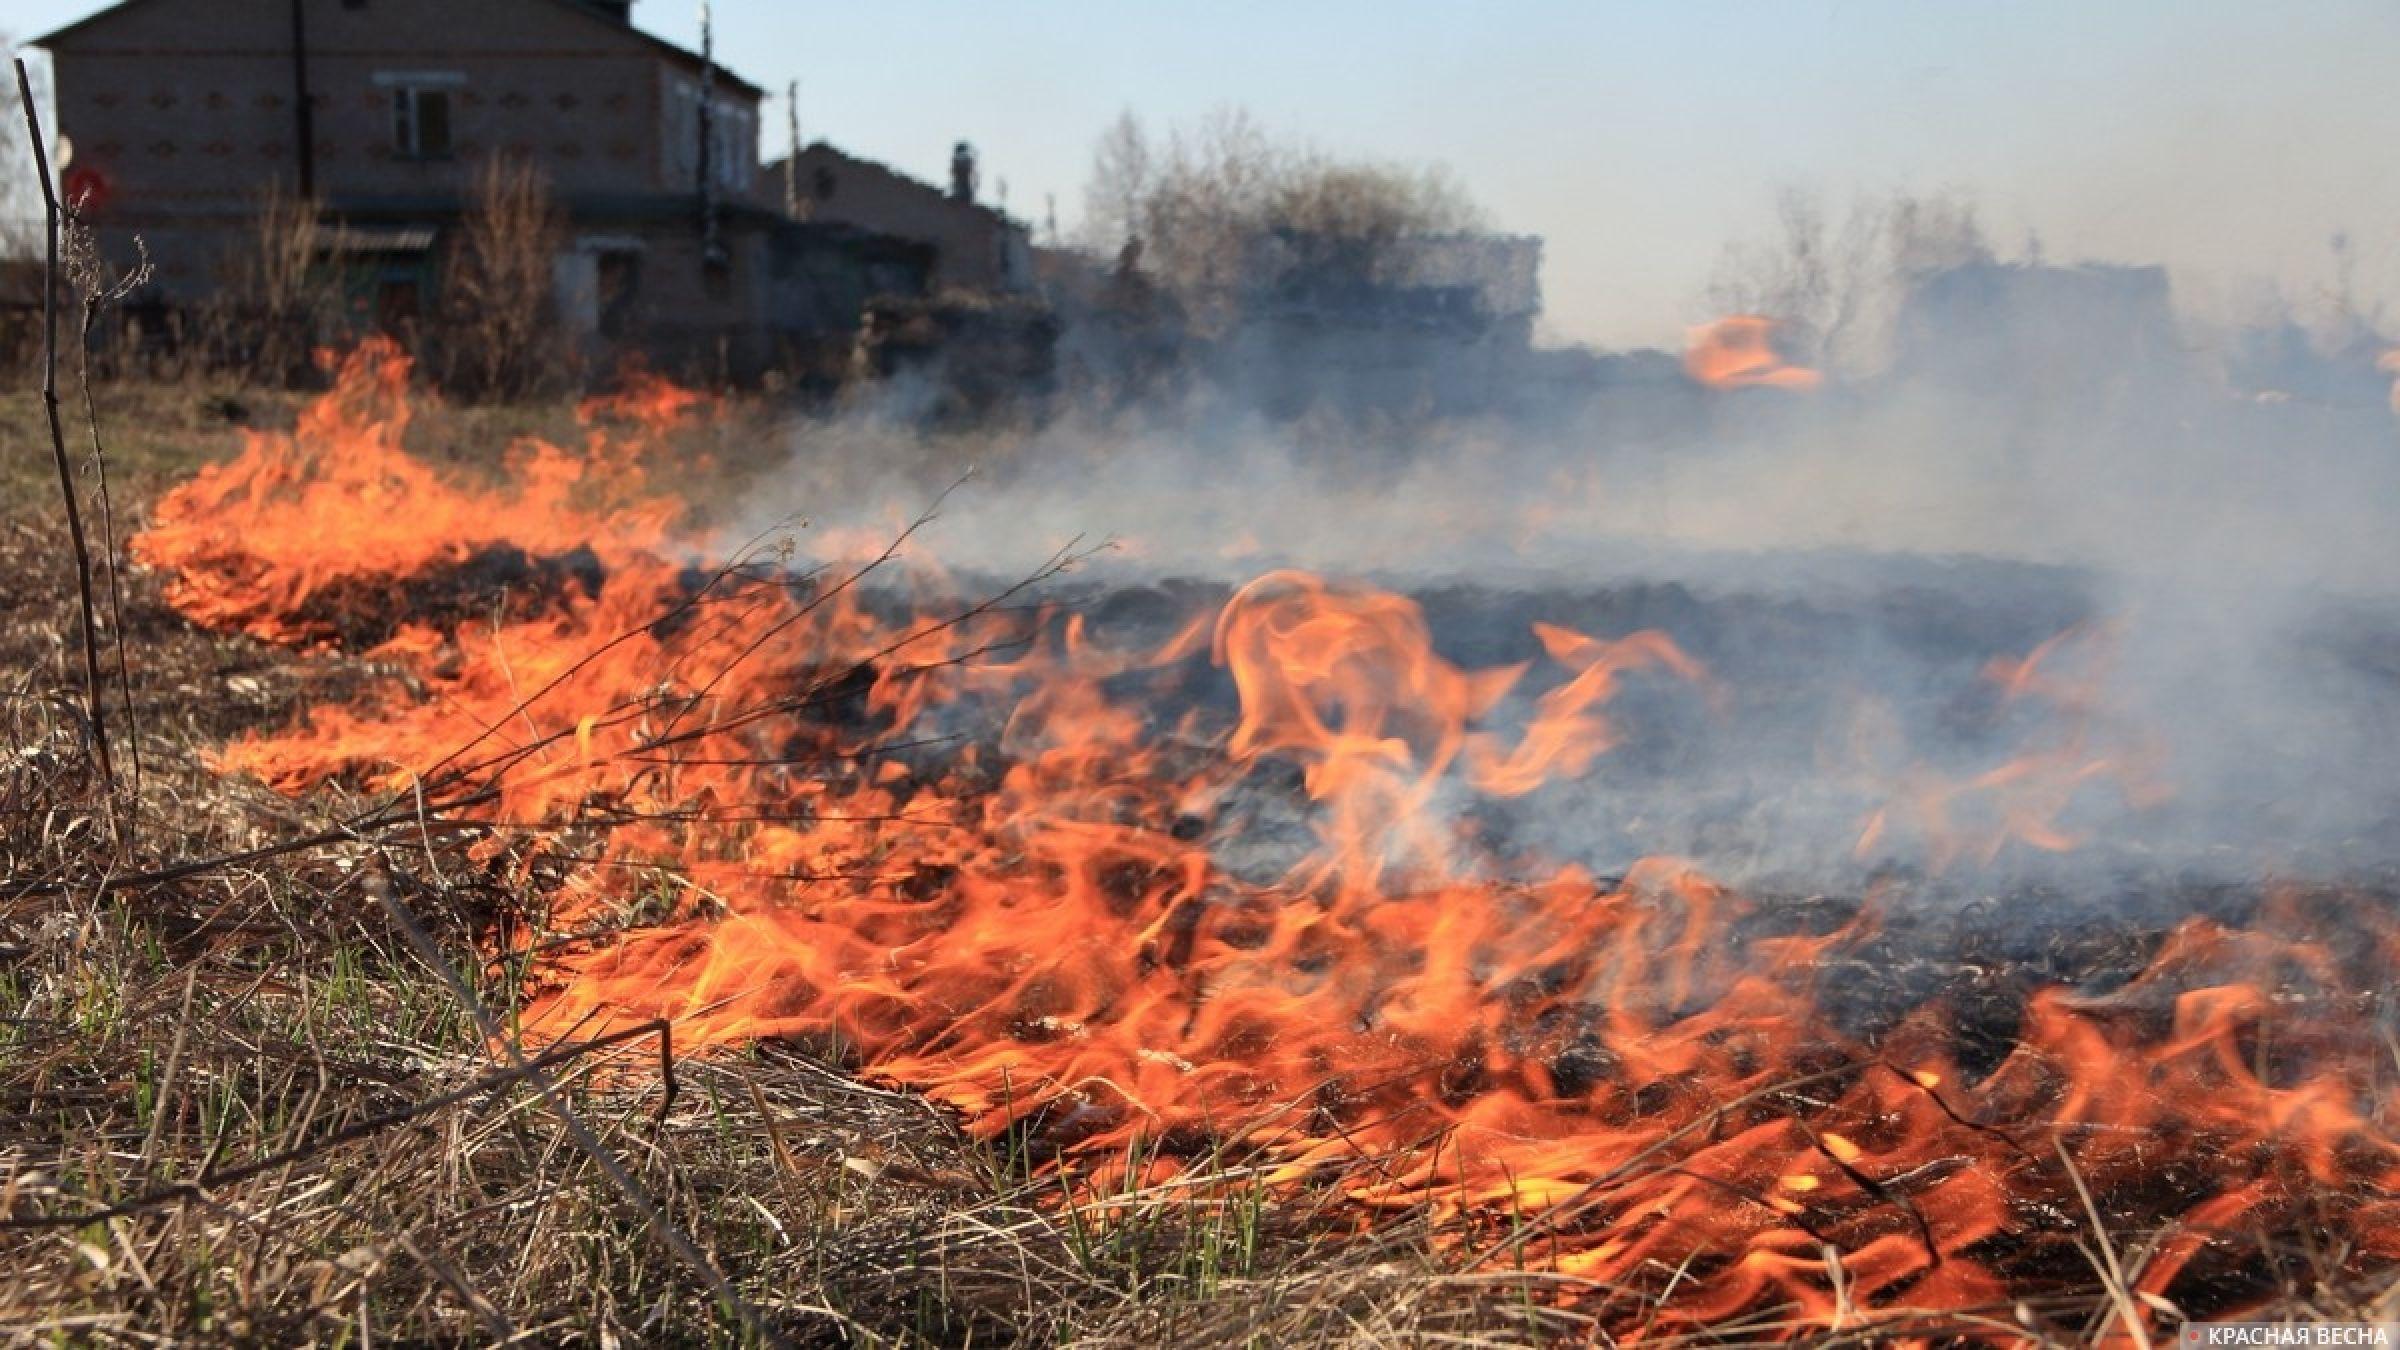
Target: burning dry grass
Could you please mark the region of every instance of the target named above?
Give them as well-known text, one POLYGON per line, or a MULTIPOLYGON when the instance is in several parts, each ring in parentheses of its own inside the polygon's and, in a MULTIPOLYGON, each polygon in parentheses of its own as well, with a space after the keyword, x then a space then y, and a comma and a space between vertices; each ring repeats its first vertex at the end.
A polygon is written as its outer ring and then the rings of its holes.
POLYGON ((1502 795, 1588 764, 1608 743, 1607 695, 1626 670, 1705 680, 1668 642, 1542 634, 1566 674, 1539 702, 1538 733, 1507 744, 1464 729, 1501 680, 1417 660, 1399 694, 1311 685, 1415 650, 1411 605, 1286 576, 1226 609, 1216 644, 1244 698, 1237 754, 1293 757, 1344 858, 1273 885, 1211 875, 1206 907, 1163 888, 1215 784, 1171 745, 1144 785, 1091 775, 1127 757, 1100 686, 1159 671, 1111 659, 1019 699, 991 759, 908 757, 957 733, 911 723, 929 678, 1016 688, 1038 640, 1000 607, 969 604, 897 640, 841 573, 664 564, 638 470, 596 439, 574 463, 530 454, 491 492, 391 463, 393 385, 354 385, 301 427, 357 456, 314 466, 253 454, 249 476, 205 479, 164 513, 126 638, 139 657, 147 856, 114 851, 100 829, 79 724, 58 700, 68 619, 38 555, 11 569, 9 760, 0 769, 0 972, 16 1005, 0 1087, 0 1314, 27 1334, 83 1339, 1224 1343, 2143 1339, 2191 1312, 2349 1313, 2392 1300, 2388 1095, 2400 1055, 2356 1040, 2388 1025, 2370 895, 2288 896, 2283 940, 2203 923, 2037 974, 2116 986, 2082 1001, 2018 983, 1942 1022, 1871 992, 1896 963, 1865 940, 1853 905, 1711 919, 1731 898, 1682 870, 1633 886, 1567 877, 1503 886, 1411 869, 1454 844, 1410 823, 1422 754, 1502 795), (1090 955, 1115 992, 1086 1002, 971 961, 1024 946, 973 897, 1032 883, 1073 893, 1093 933, 1148 932, 1090 955), (441 628, 381 624, 372 656, 309 660, 187 625, 165 606, 279 643, 348 642, 390 575, 491 598, 496 584, 560 593, 441 628), (950 982, 909 986, 898 962, 851 964, 857 1017, 828 1016, 779 924, 822 940, 945 956, 950 982), (1286 917, 1387 934, 1356 970, 1368 1002, 1297 1005, 1347 951, 1270 945, 1286 917), (274 541, 242 533, 245 492, 317 506, 381 502, 344 533, 274 541), (478 569, 475 544, 519 539, 535 559, 596 542, 592 573, 478 569), (1295 1014, 1209 1042, 1188 1027, 1259 1001, 1280 968, 1295 1014), (923 843, 920 793, 957 795, 941 828, 1010 844, 986 856, 923 843), (760 760, 804 765, 836 809, 765 793, 760 760), (1637 997, 1597 1012, 1576 998, 1604 959, 1637 997), (1190 981, 1210 990, 1137 1027, 1123 1007, 1190 981), (1117 842, 1082 862, 1042 863, 1049 831, 1117 842), (836 918, 783 902, 798 873, 837 888, 836 918), (728 952, 778 977, 706 987, 728 952), (591 674, 607 651, 632 652, 639 688, 591 674), (310 793, 285 798, 217 773, 230 763, 310 793), (688 1053, 663 1073, 653 1002, 688 1053), (1155 1093, 1149 1112, 1126 1111, 1107 1072, 1155 1093), (614 524, 606 541, 580 537, 595 490, 614 524), (663 789, 660 754, 715 792, 663 789), (1797 958, 1765 980, 1741 960, 1775 950, 1797 958), (1516 918, 1509 933, 1453 929, 1487 912, 1516 918), (862 726, 923 739, 855 748, 862 726), (765 683, 725 687, 761 651, 765 683), (1106 734, 1057 739, 1062 713, 1106 734), (1028 786, 1061 795, 1022 819, 1028 786))
MULTIPOLYGON (((8 740, 0 837, 0 985, 9 1014, 0 1027, 0 1332, 12 1342, 337 1344, 355 1340, 706 1343, 741 1338, 740 1321, 648 1234, 617 1183, 573 1147, 529 1076, 494 1063, 491 1045, 368 894, 376 843, 363 838, 106 889, 110 860, 71 703, 47 695, 65 676, 70 610, 48 585, 47 533, 20 519, 6 533, 8 740)), ((1574 1321, 1544 1309, 1540 1276, 1446 1278, 1420 1224, 1399 1223, 1367 1241, 1241 1183, 1239 1159, 1224 1160, 1230 1189, 1126 1185, 1075 1209, 1026 1147, 971 1143, 948 1115, 786 1043, 681 1064, 670 1108, 646 1032, 583 1055, 568 1041, 546 1072, 608 1149, 721 1271, 776 1339, 804 1343, 1251 1343, 1525 1331, 1574 1321)), ((228 859, 316 829, 282 802, 205 768, 198 753, 243 727, 277 724, 352 672, 302 671, 269 650, 184 626, 144 587, 129 634, 143 657, 146 834, 184 856, 228 859)), ((459 881, 409 896, 490 1009, 516 1007, 522 966, 473 961, 475 933, 526 898, 459 881)), ((456 878, 475 875, 450 842, 431 835, 398 846, 402 865, 456 878)))
MULTIPOLYGON (((528 1076, 494 1065, 490 1043, 366 893, 359 865, 379 852, 365 837, 276 852, 357 804, 337 798, 312 815, 207 767, 202 754, 244 730, 279 725, 373 674, 355 662, 316 663, 188 625, 140 578, 124 635, 136 664, 147 850, 211 862, 184 875, 127 878, 107 842, 84 732, 68 696, 73 613, 48 523, 20 513, 0 522, 0 630, 8 756, 0 768, 0 1041, 0 1340, 51 1343, 341 1343, 359 1340, 706 1343, 743 1338, 740 1319, 646 1233, 618 1184, 573 1148, 528 1076)), ((670 1111, 647 1036, 558 1060, 548 1074, 607 1148, 732 1283, 774 1339, 800 1343, 1250 1343, 1521 1331, 1566 1322, 1542 1309, 1541 1280, 1444 1280, 1419 1225, 1399 1224, 1368 1242, 1250 1187, 1206 1195, 1188 1184, 1112 1189, 1104 1213, 1062 1207, 1058 1181, 1025 1148, 976 1144, 923 1099, 866 1085, 837 1062, 779 1044, 681 1065, 670 1111)), ((476 932, 529 898, 457 882, 410 899, 489 1008, 516 1007, 522 966, 473 961, 476 932)), ((133 478, 149 489, 233 439, 185 417, 188 389, 112 399, 137 428, 133 478)), ((455 840, 433 834, 402 846, 406 867, 471 878, 455 840)))

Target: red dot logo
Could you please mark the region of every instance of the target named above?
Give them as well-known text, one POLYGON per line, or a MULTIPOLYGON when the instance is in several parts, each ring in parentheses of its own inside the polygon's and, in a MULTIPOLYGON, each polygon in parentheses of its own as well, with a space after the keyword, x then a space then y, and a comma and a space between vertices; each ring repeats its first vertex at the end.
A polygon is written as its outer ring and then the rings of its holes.
POLYGON ((85 215, 98 213, 106 207, 111 195, 111 184, 107 176, 96 168, 84 166, 69 170, 63 177, 61 184, 64 202, 85 215))

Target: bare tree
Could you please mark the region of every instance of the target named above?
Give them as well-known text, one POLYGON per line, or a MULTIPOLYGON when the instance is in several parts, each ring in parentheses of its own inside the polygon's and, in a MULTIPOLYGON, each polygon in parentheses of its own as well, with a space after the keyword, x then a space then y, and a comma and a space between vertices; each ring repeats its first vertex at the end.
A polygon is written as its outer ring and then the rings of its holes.
POLYGON ((1890 325, 1910 286, 1921 276, 1993 257, 1971 202, 1957 195, 1858 197, 1837 225, 1813 192, 1789 186, 1778 193, 1775 231, 1765 239, 1732 243, 1723 253, 1709 288, 1709 302, 1720 312, 1765 315, 1782 325, 1781 343, 1805 364, 1856 370, 1885 356, 1890 325))
POLYGON ((537 392, 566 376, 569 352, 556 311, 553 268, 564 239, 565 220, 538 168, 526 162, 496 156, 483 166, 451 257, 442 310, 442 351, 446 373, 452 386, 482 397, 509 398, 537 392))
POLYGON ((1401 240, 1414 236, 1456 233, 1482 227, 1482 215, 1462 189, 1441 170, 1337 161, 1310 154, 1287 165, 1268 202, 1267 228, 1292 251, 1298 267, 1344 281, 1388 281, 1381 271, 1401 240))
POLYGON ((1228 319, 1254 243, 1263 236, 1267 207, 1285 153, 1274 146, 1245 111, 1226 108, 1213 114, 1194 129, 1173 131, 1155 163, 1137 213, 1135 231, 1143 240, 1150 267, 1168 290, 1178 295, 1204 328, 1217 326, 1228 319))
POLYGON ((1151 141, 1131 113, 1122 114, 1098 141, 1086 194, 1086 237, 1104 248, 1137 239, 1148 271, 1177 298, 1202 328, 1222 328, 1259 291, 1300 277, 1376 280, 1395 243, 1408 237, 1452 232, 1477 226, 1481 217, 1463 191, 1439 171, 1341 159, 1273 140, 1248 113, 1234 107, 1214 113, 1194 127, 1173 129, 1162 145, 1151 141))
POLYGON ((1136 115, 1129 109, 1122 111, 1094 146, 1092 171, 1086 185, 1083 230, 1087 243, 1098 249, 1112 252, 1138 238, 1142 205, 1150 192, 1153 167, 1148 137, 1136 115))

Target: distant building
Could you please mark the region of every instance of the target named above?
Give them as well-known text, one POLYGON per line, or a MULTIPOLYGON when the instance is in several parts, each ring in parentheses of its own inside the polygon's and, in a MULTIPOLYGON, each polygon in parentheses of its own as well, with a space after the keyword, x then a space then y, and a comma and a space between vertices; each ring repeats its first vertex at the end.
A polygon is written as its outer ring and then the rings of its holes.
POLYGON ((854 230, 798 228, 757 201, 760 88, 632 25, 625 0, 126 0, 37 41, 50 52, 68 189, 83 193, 110 256, 129 257, 138 234, 155 265, 152 301, 193 304, 221 286, 229 259, 256 246, 261 206, 271 191, 317 199, 328 221, 322 262, 343 274, 356 321, 398 327, 432 310, 447 244, 469 202, 476 177, 495 156, 531 162, 547 181, 570 225, 553 267, 562 321, 594 351, 623 347, 745 374, 773 363, 784 340, 858 322, 860 296, 885 286, 922 290, 931 259, 854 230))
POLYGON ((1036 288, 1033 249, 1028 226, 976 200, 975 165, 971 149, 962 143, 953 153, 951 186, 946 190, 819 141, 801 150, 794 165, 781 158, 769 164, 761 176, 762 200, 781 201, 787 180, 791 187, 793 216, 803 220, 844 224, 928 245, 935 251, 934 283, 937 288, 1005 295, 1027 294, 1036 288))
POLYGON ((2327 407, 2384 409, 2393 405, 2395 382, 2388 342, 2364 323, 2354 323, 2329 334, 2311 333, 2289 318, 2237 332, 2226 360, 2226 373, 2233 390, 2264 403, 2294 402, 2327 407))
POLYGON ((1526 236, 1441 235, 1379 240, 1363 251, 1308 237, 1269 239, 1249 266, 1235 326, 1223 338, 1230 374, 1258 392, 1268 407, 1294 412, 1319 404, 1391 411, 1466 412, 1488 409, 1503 399, 1523 372, 1541 302, 1539 285, 1540 239, 1526 236))
POLYGON ((833 222, 780 222, 770 235, 766 271, 766 309, 778 367, 822 393, 858 374, 859 346, 868 336, 870 313, 878 303, 925 296, 931 287, 937 255, 925 244, 833 222))
POLYGON ((1244 309, 1256 315, 1306 315, 1329 322, 1392 324, 1444 329, 1458 336, 1527 342, 1541 307, 1539 276, 1542 240, 1527 235, 1447 234, 1397 237, 1355 246, 1314 236, 1269 236, 1246 269, 1244 309))
POLYGON ((2062 394, 2095 391, 2111 381, 2167 375, 2188 364, 2173 316, 2168 275, 2164 267, 2087 264, 2069 266, 1986 261, 1953 267, 1919 277, 1904 299, 1895 322, 1896 373, 1997 390, 2062 394))

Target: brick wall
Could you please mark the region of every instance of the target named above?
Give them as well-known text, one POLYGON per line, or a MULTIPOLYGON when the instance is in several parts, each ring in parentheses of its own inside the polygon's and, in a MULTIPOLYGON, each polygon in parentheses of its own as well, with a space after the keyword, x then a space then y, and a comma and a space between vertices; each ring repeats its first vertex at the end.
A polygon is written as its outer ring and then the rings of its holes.
MULTIPOLYGON (((502 153, 537 161, 563 202, 692 192, 697 75, 637 35, 554 4, 512 0, 305 0, 316 191, 328 201, 457 202, 487 158, 502 153), (396 141, 394 90, 409 85, 440 90, 447 101, 448 153, 412 158, 396 141)), ((276 0, 138 0, 53 45, 58 125, 74 146, 74 167, 102 175, 109 195, 100 217, 115 246, 137 232, 149 243, 163 291, 186 294, 210 284, 223 251, 241 242, 256 204, 271 188, 296 186, 300 159, 289 8, 276 0)), ((729 164, 737 174, 755 173, 756 104, 737 85, 719 84, 729 164)))

